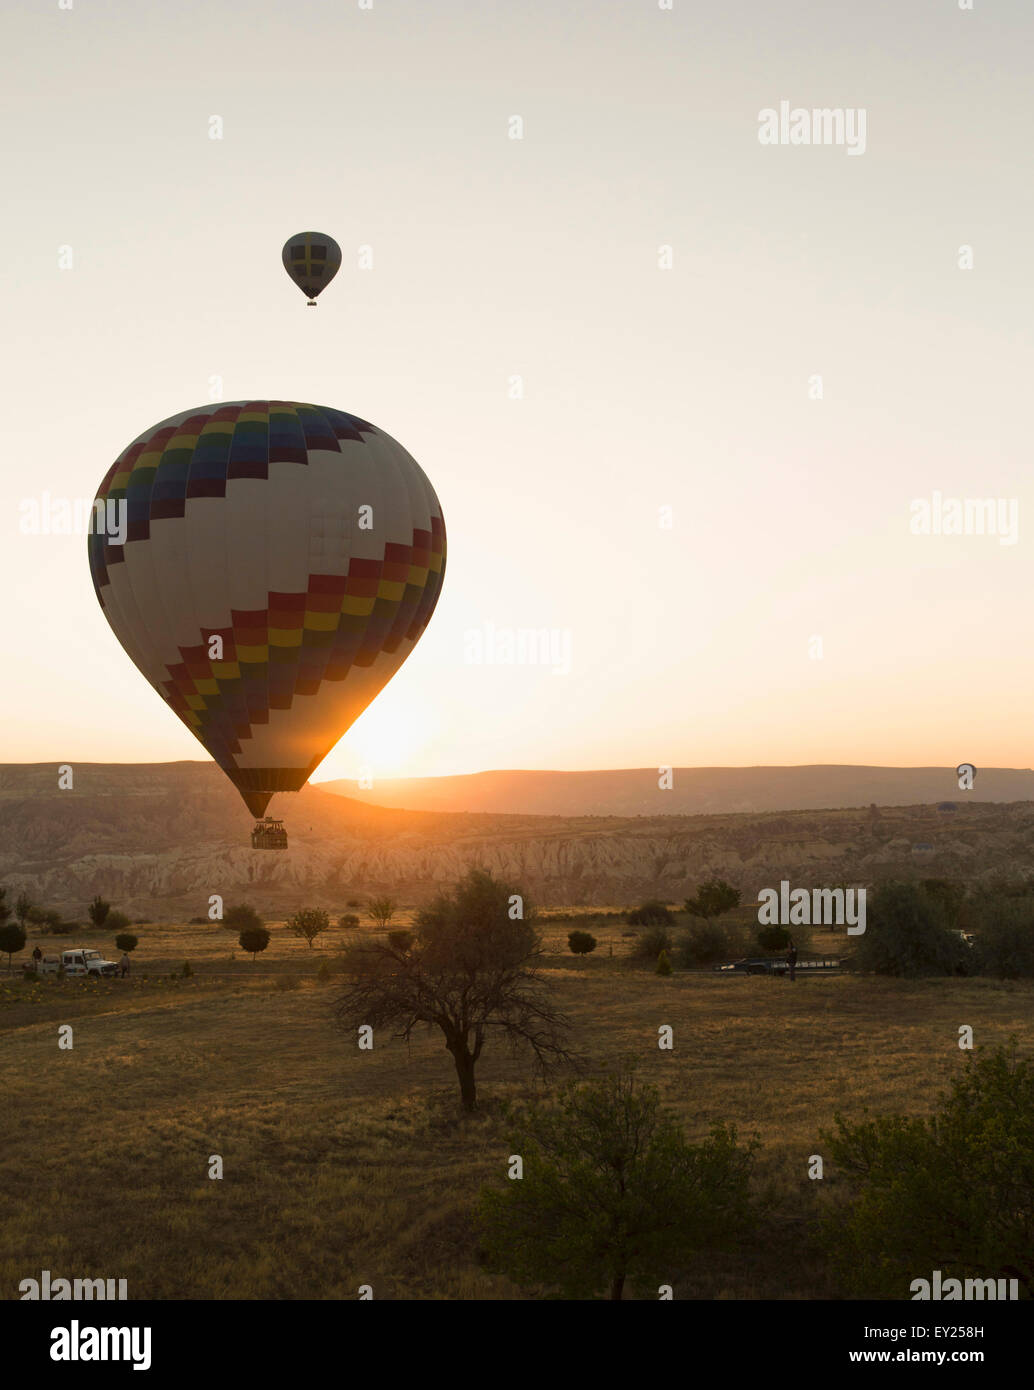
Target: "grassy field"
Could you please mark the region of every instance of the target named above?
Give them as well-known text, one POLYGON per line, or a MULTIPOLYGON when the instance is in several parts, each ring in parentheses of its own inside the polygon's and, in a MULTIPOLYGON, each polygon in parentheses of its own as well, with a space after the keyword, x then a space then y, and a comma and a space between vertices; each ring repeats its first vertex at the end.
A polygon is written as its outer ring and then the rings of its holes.
MULTIPOLYGON (((481 1112, 461 1115, 451 1062, 437 1033, 401 1045, 378 1036, 373 1052, 361 1052, 334 1029, 329 1013, 335 984, 317 980, 317 969, 353 933, 334 931, 312 950, 274 924, 272 946, 253 964, 227 930, 213 926, 141 927, 130 981, 25 981, 0 969, 0 1079, 6 1135, 0 1157, 4 1217, 0 1247, 0 1297, 17 1298, 19 1281, 49 1268, 55 1276, 125 1277, 131 1298, 354 1298, 360 1284, 373 1284, 376 1298, 477 1299, 533 1296, 483 1269, 470 1213, 481 1183, 502 1180, 510 1147, 502 1102, 543 1093, 525 1065, 500 1049, 486 1051, 479 1068, 481 1112), (73 1025, 74 1049, 58 1050, 58 1028, 73 1025), (209 1157, 222 1156, 224 1179, 208 1178, 209 1157), (187 959, 196 973, 189 979, 169 977, 187 959)), ((570 923, 546 923, 547 974, 590 1072, 631 1052, 694 1139, 720 1118, 763 1140, 757 1184, 778 1191, 758 1240, 739 1255, 705 1259, 675 1284, 676 1297, 702 1298, 819 1298, 839 1296, 822 1255, 809 1243, 808 1222, 822 1184, 807 1180, 806 1165, 835 1109, 927 1111, 960 1061, 958 1027, 969 1023, 979 1046, 1018 1036, 1022 1052, 1034 1051, 1034 986, 975 979, 910 982, 852 976, 783 979, 718 977, 708 970, 661 977, 627 959, 632 943, 617 921, 592 927, 601 945, 589 959, 562 953, 570 923), (674 1052, 657 1050, 657 1029, 666 1023, 675 1029, 674 1052)), ((87 944, 112 952, 107 935, 87 933, 45 948, 87 944)), ((816 935, 814 949, 834 952, 846 942, 816 935)))

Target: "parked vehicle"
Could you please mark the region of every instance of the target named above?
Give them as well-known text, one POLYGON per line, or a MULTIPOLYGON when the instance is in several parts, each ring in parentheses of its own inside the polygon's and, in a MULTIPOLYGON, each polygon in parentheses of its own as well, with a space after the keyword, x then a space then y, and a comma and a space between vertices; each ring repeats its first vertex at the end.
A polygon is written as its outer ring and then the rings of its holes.
POLYGON ((66 976, 115 977, 118 972, 117 964, 106 959, 94 948, 72 948, 62 952, 59 956, 44 956, 42 960, 29 962, 25 967, 26 971, 41 974, 56 974, 63 970, 66 976))
POLYGON ((788 967, 785 958, 756 957, 758 958, 746 958, 727 964, 714 966, 715 971, 744 973, 753 975, 786 974, 788 967))

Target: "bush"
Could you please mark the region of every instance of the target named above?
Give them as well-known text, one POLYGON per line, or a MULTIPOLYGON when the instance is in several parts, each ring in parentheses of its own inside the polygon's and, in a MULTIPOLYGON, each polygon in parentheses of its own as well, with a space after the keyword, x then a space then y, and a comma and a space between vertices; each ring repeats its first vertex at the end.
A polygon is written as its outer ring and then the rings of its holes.
POLYGON ((866 930, 858 939, 854 955, 855 968, 863 971, 906 978, 962 974, 972 967, 970 948, 946 927, 943 905, 915 883, 889 882, 878 886, 868 907, 866 930))
POLYGON ((791 938, 790 933, 785 926, 777 925, 767 925, 758 928, 756 935, 757 942, 760 949, 766 952, 775 952, 788 949, 791 938))
POLYGON ((669 976, 672 972, 672 967, 667 952, 663 949, 658 956, 656 968, 656 973, 663 976, 669 976))
POLYGON ((320 965, 317 971, 317 979, 322 983, 328 982, 332 977, 332 970, 329 962, 324 960, 320 965))
POLYGON ((983 906, 978 935, 974 947, 970 948, 975 972, 984 975, 1007 979, 1034 978, 1034 903, 1029 899, 1015 898, 1011 899, 997 898, 983 906))
POLYGON ((387 936, 388 945, 392 950, 404 955, 411 950, 416 938, 413 933, 405 930, 395 930, 389 932, 387 936))
POLYGON ((630 925, 647 926, 664 926, 671 925, 674 921, 673 915, 667 906, 659 900, 649 900, 638 908, 630 911, 627 915, 627 920, 630 925))
POLYGON ((633 953, 636 958, 655 961, 662 951, 670 952, 672 948, 672 939, 671 932, 664 926, 654 926, 641 933, 638 938, 633 953))
POLYGON ((99 929, 105 925, 111 908, 110 903, 97 895, 88 906, 88 916, 93 927, 99 929))
POLYGON ((131 953, 136 948, 139 943, 137 936, 130 933, 120 933, 115 939, 115 945, 117 950, 127 953, 131 953))
POLYGON ((235 904, 226 909, 222 923, 224 927, 239 933, 245 930, 264 928, 264 921, 250 904, 235 904))
POLYGON ((740 891, 724 880, 716 878, 699 885, 697 896, 686 900, 685 911, 691 915, 709 920, 724 914, 739 905, 741 896, 740 891))
POLYGON ((183 978, 191 978, 194 974, 194 972, 189 962, 190 961, 185 961, 182 967, 181 974, 183 978))
POLYGON ((360 925, 360 919, 358 915, 353 913, 346 913, 341 916, 338 921, 339 928, 348 930, 357 929, 360 925))
POLYGON ((597 948, 597 939, 589 932, 575 929, 569 932, 567 940, 570 951, 577 955, 590 953, 597 948))
POLYGON ((131 925, 129 917, 124 913, 116 911, 109 911, 106 915, 104 923, 105 930, 115 933, 119 933, 123 931, 131 925))
POLYGON ((1000 1048, 989 1054, 965 1054, 964 1070, 932 1116, 885 1115, 851 1124, 838 1114, 834 1133, 821 1135, 819 1150, 830 1152, 831 1197, 843 1183, 846 1198, 829 1209, 821 1229, 822 1242, 832 1254, 850 1291, 867 1298, 908 1299, 911 1280, 940 1268, 943 1278, 1016 1278, 1028 1298, 1034 1291, 1034 1132, 1034 1061, 1017 1059, 1013 1049, 1000 1048))
POLYGON ((678 955, 679 963, 685 967, 715 963, 737 953, 731 946, 726 928, 722 924, 699 919, 691 922, 679 940, 678 955))
POLYGON ((239 935, 239 941, 242 948, 253 954, 253 964, 257 959, 257 954, 267 948, 271 939, 269 931, 262 925, 250 925, 242 929, 239 935))

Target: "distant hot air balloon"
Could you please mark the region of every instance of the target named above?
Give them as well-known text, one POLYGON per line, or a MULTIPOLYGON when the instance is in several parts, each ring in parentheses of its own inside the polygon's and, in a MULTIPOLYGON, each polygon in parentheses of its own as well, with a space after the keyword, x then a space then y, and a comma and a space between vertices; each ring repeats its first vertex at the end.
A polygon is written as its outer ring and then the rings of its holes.
MULTIPOLYGON (((399 443, 366 421, 337 410, 286 401, 241 401, 186 410, 145 431, 119 456, 99 487, 88 545, 93 583, 107 620, 130 657, 233 782, 254 817, 262 817, 275 791, 297 791, 405 660, 424 630, 439 597, 445 566, 445 531, 440 504, 424 472, 399 443)), ((253 843, 277 845, 277 834, 253 843)))
POLYGON ((319 232, 302 232, 288 239, 283 248, 282 259, 287 273, 308 297, 309 307, 315 307, 317 297, 336 275, 341 265, 342 257, 340 248, 333 238, 319 232))

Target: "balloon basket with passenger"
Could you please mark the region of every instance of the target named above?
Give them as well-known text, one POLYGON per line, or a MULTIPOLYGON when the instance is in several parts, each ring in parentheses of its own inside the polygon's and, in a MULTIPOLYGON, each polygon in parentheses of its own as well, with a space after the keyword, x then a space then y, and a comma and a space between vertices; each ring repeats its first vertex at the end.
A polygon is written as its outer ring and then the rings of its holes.
POLYGON ((287 834, 282 820, 269 817, 264 817, 256 822, 251 834, 252 848, 257 849, 278 850, 288 848, 287 834))

